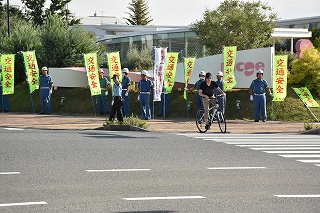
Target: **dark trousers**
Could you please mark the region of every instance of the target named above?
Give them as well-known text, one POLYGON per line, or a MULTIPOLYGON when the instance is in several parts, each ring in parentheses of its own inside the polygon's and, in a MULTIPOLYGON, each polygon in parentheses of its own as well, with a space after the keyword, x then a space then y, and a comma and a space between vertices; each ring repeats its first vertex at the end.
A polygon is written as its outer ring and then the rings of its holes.
POLYGON ((117 114, 117 120, 121 122, 123 122, 122 105, 121 101, 121 97, 119 96, 115 96, 114 99, 114 103, 113 103, 109 119, 109 121, 112 121, 115 117, 116 112, 117 114))

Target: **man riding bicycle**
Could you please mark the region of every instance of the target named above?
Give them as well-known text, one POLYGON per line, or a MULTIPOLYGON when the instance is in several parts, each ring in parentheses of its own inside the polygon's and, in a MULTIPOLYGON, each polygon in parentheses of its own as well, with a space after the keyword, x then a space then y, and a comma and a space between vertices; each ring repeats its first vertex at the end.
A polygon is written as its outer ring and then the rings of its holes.
POLYGON ((220 89, 215 81, 212 81, 212 75, 209 71, 207 74, 206 72, 205 82, 204 82, 200 85, 199 94, 202 98, 204 109, 204 119, 206 123, 205 129, 207 130, 211 127, 210 126, 208 123, 209 111, 209 106, 211 101, 214 105, 215 104, 214 93, 214 88, 215 88, 224 96, 226 96, 226 94, 220 89))

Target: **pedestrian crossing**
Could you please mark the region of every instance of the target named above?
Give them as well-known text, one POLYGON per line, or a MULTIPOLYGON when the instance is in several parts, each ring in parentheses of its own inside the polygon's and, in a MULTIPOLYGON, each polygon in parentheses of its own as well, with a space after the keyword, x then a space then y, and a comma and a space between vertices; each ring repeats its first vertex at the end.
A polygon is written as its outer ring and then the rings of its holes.
POLYGON ((261 151, 265 153, 277 155, 284 158, 292 159, 299 162, 306 163, 314 164, 316 166, 320 167, 320 136, 318 135, 287 134, 212 134, 190 133, 184 133, 182 134, 178 134, 184 136, 202 140, 228 144, 257 151, 261 151))

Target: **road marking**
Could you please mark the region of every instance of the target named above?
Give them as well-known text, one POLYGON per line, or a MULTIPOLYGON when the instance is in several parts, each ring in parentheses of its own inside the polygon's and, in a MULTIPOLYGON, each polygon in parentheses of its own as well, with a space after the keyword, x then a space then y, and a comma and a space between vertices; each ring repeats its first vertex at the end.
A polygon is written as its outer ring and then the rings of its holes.
POLYGON ((320 160, 297 160, 297 161, 305 163, 320 163, 320 160))
POLYGON ((320 155, 278 155, 285 158, 316 158, 320 157, 320 155))
POLYGON ((0 204, 0 207, 5 207, 20 206, 35 205, 46 205, 47 203, 43 201, 39 202, 30 202, 18 203, 14 203, 0 204))
POLYGON ((303 143, 296 141, 298 142, 282 142, 270 141, 254 142, 243 141, 241 142, 223 142, 227 144, 238 145, 236 144, 241 145, 249 145, 247 144, 254 145, 261 145, 259 144, 268 145, 275 145, 273 144, 278 145, 278 144, 281 145, 294 145, 299 144, 299 145, 303 144, 314 145, 320 146, 320 143, 318 142, 303 142, 303 143))
POLYGON ((1 172, 0 175, 9 175, 22 174, 20 172, 1 172))
POLYGON ((213 170, 232 170, 247 169, 266 169, 266 167, 211 167, 206 169, 213 170))
POLYGON ((256 150, 320 150, 320 147, 268 147, 264 148, 251 148, 249 149, 256 150))
POLYGON ((316 164, 316 166, 320 167, 320 164, 316 164))
POLYGON ((4 129, 12 131, 14 130, 21 131, 25 129, 17 128, 4 128, 4 129))
POLYGON ((113 169, 109 170, 86 170, 84 171, 91 172, 123 172, 138 171, 149 171, 152 169, 113 169))
POLYGON ((319 154, 320 152, 320 151, 264 151, 265 153, 280 154, 319 154))
POLYGON ((313 195, 273 195, 280 198, 317 198, 319 197, 320 199, 320 194, 317 194, 313 195))
POLYGON ((301 145, 293 144, 289 144, 285 145, 281 144, 275 144, 261 145, 257 145, 248 144, 244 145, 236 145, 239 147, 318 147, 316 148, 320 149, 320 143, 319 145, 313 144, 299 144, 301 145))
POLYGON ((125 200, 131 201, 135 201, 152 200, 168 200, 185 199, 203 199, 207 197, 201 196, 173 196, 171 197, 146 197, 130 198, 122 198, 125 200))

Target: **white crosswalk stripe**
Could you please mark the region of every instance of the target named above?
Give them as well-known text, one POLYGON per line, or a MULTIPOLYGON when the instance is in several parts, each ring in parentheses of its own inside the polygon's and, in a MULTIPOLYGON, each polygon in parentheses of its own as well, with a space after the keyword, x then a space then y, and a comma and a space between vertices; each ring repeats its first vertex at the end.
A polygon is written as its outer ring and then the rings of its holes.
POLYGON ((188 137, 221 143, 223 143, 253 150, 261 151, 265 153, 272 154, 276 154, 281 157, 287 158, 291 158, 299 162, 306 163, 312 163, 316 166, 320 167, 320 137, 317 135, 286 134, 232 134, 212 134, 190 133, 183 134, 178 134, 188 137))

